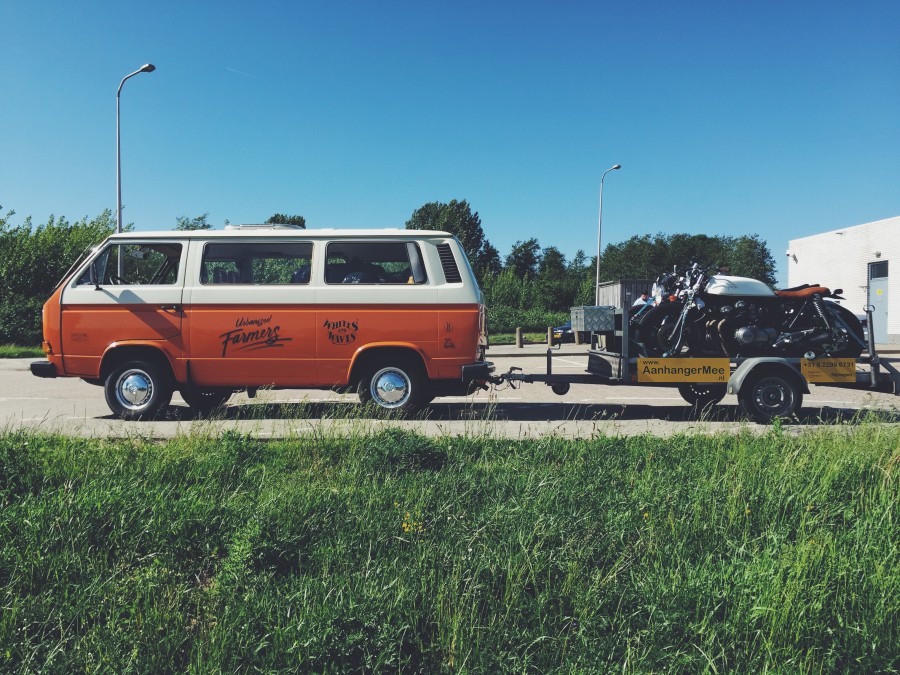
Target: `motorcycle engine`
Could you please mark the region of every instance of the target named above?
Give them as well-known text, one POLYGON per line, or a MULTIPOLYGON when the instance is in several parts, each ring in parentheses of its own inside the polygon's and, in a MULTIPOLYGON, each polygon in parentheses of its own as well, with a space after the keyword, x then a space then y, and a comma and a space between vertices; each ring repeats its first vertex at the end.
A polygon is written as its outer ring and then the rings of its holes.
POLYGON ((745 347, 769 345, 774 342, 780 333, 775 329, 770 327, 745 326, 736 330, 734 334, 734 340, 740 345, 745 347))

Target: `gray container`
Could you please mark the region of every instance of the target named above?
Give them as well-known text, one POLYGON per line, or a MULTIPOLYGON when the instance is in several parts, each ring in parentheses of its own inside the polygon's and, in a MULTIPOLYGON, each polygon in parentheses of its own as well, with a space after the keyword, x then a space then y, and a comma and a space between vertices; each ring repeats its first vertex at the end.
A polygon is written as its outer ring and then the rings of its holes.
POLYGON ((598 285, 598 306, 612 306, 618 308, 630 308, 641 295, 643 291, 650 291, 654 281, 645 279, 623 279, 613 282, 605 282, 598 285))
POLYGON ((571 316, 571 322, 573 331, 584 332, 609 332, 615 330, 615 308, 606 306, 580 306, 570 308, 571 316))

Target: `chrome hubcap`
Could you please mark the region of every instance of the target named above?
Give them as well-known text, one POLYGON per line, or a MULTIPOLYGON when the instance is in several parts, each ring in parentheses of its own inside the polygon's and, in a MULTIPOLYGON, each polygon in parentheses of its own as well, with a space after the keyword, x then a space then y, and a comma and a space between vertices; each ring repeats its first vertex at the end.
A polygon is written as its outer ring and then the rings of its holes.
POLYGON ((141 370, 127 370, 120 375, 116 387, 116 394, 120 404, 129 409, 136 410, 146 406, 153 396, 153 385, 152 380, 147 373, 141 370))
POLYGON ((372 378, 370 390, 372 397, 378 405, 388 408, 394 408, 402 406, 408 399, 410 395, 410 383, 408 377, 401 371, 395 368, 386 368, 377 372, 372 378))

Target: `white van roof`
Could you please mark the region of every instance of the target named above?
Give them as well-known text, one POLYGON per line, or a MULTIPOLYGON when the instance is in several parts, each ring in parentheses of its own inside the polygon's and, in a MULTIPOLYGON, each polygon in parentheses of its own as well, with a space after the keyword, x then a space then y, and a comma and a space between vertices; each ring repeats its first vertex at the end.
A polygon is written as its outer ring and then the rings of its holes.
POLYGON ((258 237, 262 236, 295 237, 309 239, 338 238, 342 239, 361 238, 451 238, 455 236, 450 233, 443 231, 402 229, 398 228, 374 229, 353 229, 321 228, 309 229, 279 225, 242 225, 238 226, 229 226, 224 230, 197 230, 133 231, 110 235, 114 239, 125 238, 129 239, 186 238, 212 239, 223 237, 258 237))

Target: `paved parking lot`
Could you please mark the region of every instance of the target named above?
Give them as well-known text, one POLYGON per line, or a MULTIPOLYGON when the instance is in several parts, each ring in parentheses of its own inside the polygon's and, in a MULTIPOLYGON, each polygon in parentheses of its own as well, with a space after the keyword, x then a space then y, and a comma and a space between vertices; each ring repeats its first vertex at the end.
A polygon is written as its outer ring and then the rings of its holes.
MULTIPOLYGON (((627 435, 647 432, 662 435, 693 431, 710 432, 739 428, 758 430, 765 428, 739 418, 735 396, 727 396, 721 404, 700 414, 680 398, 675 388, 620 386, 573 385, 564 397, 557 396, 544 384, 523 384, 516 389, 506 385, 465 398, 439 398, 416 419, 397 421, 367 412, 358 405, 356 396, 315 390, 261 391, 255 400, 236 393, 216 420, 196 419, 176 393, 165 419, 152 422, 125 422, 112 418, 100 388, 72 378, 40 379, 29 374, 30 359, 0 360, 0 380, 4 385, 0 398, 0 421, 6 429, 32 428, 83 436, 120 436, 133 434, 154 437, 169 437, 179 434, 232 429, 265 437, 276 437, 324 429, 370 430, 393 423, 434 435, 476 433, 516 438, 557 434, 576 438, 602 434, 627 435)), ((900 421, 900 397, 882 393, 811 385, 811 393, 805 397, 798 428, 813 427, 849 419, 861 411, 876 410, 890 422, 900 421)), ((510 347, 494 347, 489 355, 500 373, 515 365, 535 374, 545 372, 545 347, 531 346, 520 351, 510 347)), ((554 372, 582 373, 587 366, 586 348, 567 344, 554 359, 554 372)))

